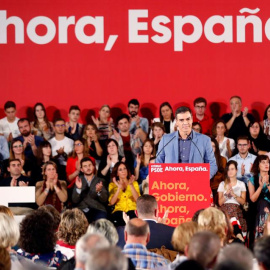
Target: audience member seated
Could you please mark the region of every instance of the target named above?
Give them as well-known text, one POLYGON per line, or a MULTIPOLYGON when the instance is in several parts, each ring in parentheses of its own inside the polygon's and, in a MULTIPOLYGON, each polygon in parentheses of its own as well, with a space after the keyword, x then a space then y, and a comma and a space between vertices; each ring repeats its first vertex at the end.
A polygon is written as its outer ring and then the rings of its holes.
POLYGON ((63 180, 59 180, 58 177, 57 171, 57 167, 55 163, 51 161, 49 161, 44 164, 43 169, 43 181, 40 181, 36 183, 36 203, 40 206, 50 204, 54 206, 59 212, 61 212, 63 208, 63 203, 67 201, 67 189, 66 182, 63 180))
POLYGON ((66 131, 65 135, 69 138, 75 141, 76 140, 80 138, 81 138, 83 130, 83 125, 79 123, 78 123, 80 116, 80 112, 81 114, 80 108, 76 105, 72 105, 69 110, 69 114, 68 115, 69 120, 70 121, 66 122, 66 131))
POLYGON ((134 160, 138 154, 142 153, 141 152, 141 147, 142 143, 140 139, 129 131, 130 129, 130 119, 128 115, 124 114, 118 117, 116 123, 119 130, 119 134, 115 129, 114 131, 114 135, 110 138, 114 139, 118 142, 119 148, 119 155, 125 157, 125 161, 129 168, 133 173, 134 169, 134 160))
POLYGON ((213 176, 210 180, 210 185, 213 195, 213 203, 214 201, 215 205, 218 205, 218 195, 217 190, 219 185, 224 179, 224 172, 226 165, 227 161, 226 158, 220 155, 220 151, 218 146, 218 142, 213 138, 211 138, 211 143, 215 157, 218 170, 214 177, 213 176))
POLYGON ((52 150, 51 145, 48 141, 45 141, 41 142, 37 150, 37 160, 36 164, 33 168, 33 170, 31 176, 35 181, 41 181, 43 180, 43 176, 42 171, 44 164, 48 161, 53 161, 57 166, 57 171, 59 178, 60 179, 65 180, 66 178, 66 173, 63 169, 63 167, 59 165, 58 160, 53 158, 52 155, 52 150))
POLYGON ((95 161, 94 158, 90 157, 88 148, 85 146, 86 142, 85 139, 81 138, 80 139, 76 139, 74 142, 74 148, 72 153, 70 157, 68 158, 67 163, 66 169, 67 179, 70 184, 67 188, 72 188, 74 184, 76 177, 80 174, 81 170, 81 167, 80 162, 83 158, 87 157, 91 158, 95 165, 95 161))
POLYGON ((98 171, 98 176, 104 178, 106 182, 106 186, 107 188, 111 180, 111 175, 113 168, 117 162, 123 161, 123 163, 125 159, 124 157, 119 155, 118 148, 118 144, 116 140, 112 139, 108 139, 106 142, 107 151, 108 155, 103 155, 103 156, 100 163, 98 171))
POLYGON ((19 119, 19 118, 16 117, 16 104, 12 101, 7 101, 4 105, 4 112, 5 110, 6 117, 0 119, 0 134, 4 136, 7 140, 9 142, 20 135, 20 131, 19 131, 17 123, 19 119))
POLYGON ((100 219, 93 222, 88 226, 87 233, 96 234, 100 234, 104 236, 109 242, 111 246, 116 246, 117 243, 119 238, 117 231, 115 227, 112 222, 106 219, 100 219))
POLYGON ((37 148, 39 145, 43 140, 43 138, 39 136, 33 135, 31 133, 31 129, 29 120, 26 118, 22 118, 18 121, 17 125, 18 123, 19 130, 21 134, 21 136, 17 137, 23 144, 24 152, 25 156, 30 159, 33 160, 35 160, 35 156, 37 155, 37 148))
POLYGON ((128 268, 128 261, 126 257, 122 254, 120 249, 118 248, 105 248, 103 249, 95 249, 91 252, 90 253, 86 263, 85 270, 127 270, 128 268))
POLYGON ((237 243, 233 243, 233 244, 225 246, 223 249, 219 254, 217 258, 217 264, 220 264, 227 261, 238 263, 246 270, 253 270, 254 263, 253 256, 252 252, 246 247, 244 245, 237 243))
POLYGON ((153 124, 156 123, 162 123, 164 127, 164 132, 167 133, 167 134, 175 131, 175 122, 173 110, 169 102, 164 102, 160 105, 159 110, 159 118, 154 118, 153 120, 153 124))
POLYGON ((135 173, 135 178, 139 185, 141 185, 143 180, 145 180, 147 177, 149 173, 148 166, 150 162, 150 159, 155 156, 155 149, 153 141, 150 139, 146 139, 143 144, 142 147, 142 151, 141 155, 137 154, 137 157, 134 163, 135 173))
POLYGON ((158 149, 159 143, 161 139, 165 132, 165 128, 163 124, 159 122, 154 122, 156 123, 153 123, 151 127, 152 133, 152 139, 154 143, 155 147, 156 154, 157 152, 158 154, 158 149))
POLYGON ((177 226, 174 231, 172 237, 172 243, 174 250, 178 251, 177 257, 176 258, 170 265, 170 270, 175 270, 178 265, 179 265, 186 260, 187 260, 187 258, 185 254, 186 248, 189 244, 191 239, 193 236, 198 230, 198 224, 195 222, 191 221, 189 222, 185 222, 177 226))
POLYGON ((254 122, 254 117, 250 114, 248 113, 248 109, 249 108, 245 107, 242 113, 242 101, 241 97, 237 96, 231 96, 230 101, 231 113, 224 114, 221 119, 225 121, 228 131, 228 137, 234 139, 235 142, 239 136, 247 136, 248 134, 248 128, 247 128, 250 122, 254 122))
POLYGON ((122 252, 129 258, 131 259, 136 269, 152 269, 158 267, 162 267, 167 266, 169 262, 162 256, 152 252, 147 251, 146 245, 149 242, 150 236, 149 226, 147 222, 142 220, 138 218, 134 218, 128 222, 125 228, 125 238, 126 244, 124 247, 122 252))
POLYGON ((47 267, 58 267, 62 260, 66 261, 66 257, 59 251, 54 251, 55 246, 57 238, 54 229, 54 223, 53 218, 51 214, 44 211, 36 210, 26 216, 22 221, 20 225, 20 234, 19 243, 20 249, 16 251, 20 255, 29 259, 37 264, 40 264, 47 267))
POLYGON ((263 129, 264 134, 266 135, 269 140, 270 138, 270 105, 268 105, 264 113, 263 119, 264 120, 260 122, 260 124, 263 129))
POLYGON ((94 162, 88 157, 81 159, 80 165, 82 174, 76 177, 75 184, 73 190, 72 197, 72 201, 76 207, 82 210, 86 216, 89 223, 101 218, 107 218, 106 205, 108 198, 108 193, 106 188, 105 188, 103 179, 96 177, 96 170, 94 162))
POLYGON ((226 166, 224 175, 226 180, 221 182, 218 188, 219 200, 219 204, 221 207, 229 216, 234 228, 234 235, 244 242, 245 237, 247 232, 247 226, 246 221, 243 216, 243 213, 240 205, 244 205, 246 201, 246 187, 244 183, 236 179, 237 171, 237 163, 234 161, 229 161, 226 166))
POLYGON ((50 142, 52 149, 52 154, 54 158, 58 160, 59 164, 62 166, 66 166, 66 164, 67 156, 71 153, 73 149, 74 141, 71 139, 65 136, 65 126, 66 128, 65 121, 62 119, 57 119, 54 121, 54 125, 55 137, 54 137, 48 141, 50 142))
POLYGON ((139 116, 139 109, 140 105, 138 100, 136 99, 131 99, 128 103, 128 113, 129 111, 130 121, 131 121, 129 129, 131 134, 136 135, 143 143, 146 138, 147 138, 149 130, 149 124, 147 119, 139 116))
POLYGON ((249 126, 249 136, 251 147, 249 151, 253 154, 255 155, 268 154, 269 151, 270 153, 270 141, 268 140, 266 135, 264 134, 259 122, 250 122, 249 126))
POLYGON ((250 179, 248 186, 249 194, 251 202, 255 203, 256 202, 253 213, 253 221, 255 217, 255 239, 262 236, 266 221, 270 211, 270 195, 269 190, 270 192, 269 173, 269 160, 268 156, 264 155, 259 155, 254 162, 251 171, 253 175, 250 179), (256 219, 255 216, 256 214, 256 219))
POLYGON ((46 110, 43 104, 41 103, 36 103, 34 107, 34 119, 36 119, 32 122, 31 123, 31 129, 33 134, 39 136, 43 137, 46 140, 48 140, 52 138, 54 134, 53 125, 53 123, 49 121, 46 115, 46 110))
POLYGON ((214 233, 210 231, 203 231, 196 233, 191 239, 189 245, 188 245, 186 254, 188 259, 197 261, 205 269, 212 269, 216 263, 216 259, 219 253, 220 249, 220 238, 214 233))
POLYGON ((44 211, 49 213, 53 216, 54 224, 54 230, 57 231, 61 220, 61 216, 59 212, 59 211, 56 210, 54 206, 50 205, 44 205, 38 208, 39 211, 44 211))
POLYGON ((66 256, 68 260, 75 256, 75 246, 80 237, 84 235, 86 233, 88 225, 88 222, 85 216, 81 210, 77 209, 73 209, 71 210, 67 210, 61 214, 61 221, 58 229, 57 234, 58 239, 56 243, 55 251, 59 251, 64 255, 66 256))
POLYGON ((75 265, 75 269, 85 269, 85 265, 89 255, 91 251, 104 248, 110 247, 110 245, 107 239, 103 236, 99 234, 93 234, 87 233, 79 239, 76 244, 75 252, 76 256, 76 263, 74 260, 70 260, 71 266, 74 262, 74 266, 71 268, 60 268, 63 269, 74 269, 75 265))
POLYGON ((213 207, 209 207, 200 212, 200 213, 198 217, 198 225, 199 231, 210 231, 218 235, 218 236, 220 240, 220 245, 223 246, 227 243, 227 236, 228 228, 225 215, 222 211, 218 209, 213 207))
POLYGON ((110 106, 105 104, 100 109, 98 113, 99 114, 98 118, 96 118, 93 116, 92 115, 92 119, 94 123, 98 129, 100 134, 100 140, 105 141, 111 137, 112 136, 114 127, 113 120, 110 116, 110 110, 111 112, 110 106))
POLYGON ((104 146, 102 140, 100 140, 100 137, 99 132, 96 125, 94 124, 87 124, 84 129, 83 136, 84 139, 86 140, 85 145, 89 151, 89 155, 93 157, 96 161, 98 160, 99 162, 101 158, 103 153, 103 148, 104 146))
MULTIPOLYGON (((4 213, 0 213, 0 247, 3 248, 8 251, 9 255, 10 255, 11 269, 18 270, 25 270, 23 269, 32 270, 46 270, 42 268, 37 268, 35 264, 21 256, 16 253, 12 248, 13 247, 17 244, 20 236, 19 227, 15 219, 12 217, 4 213)), ((5 268, 1 268, 1 263, 4 263, 3 262, 0 258, 0 270, 4 269, 5 268)))
POLYGON ((131 174, 125 163, 119 162, 114 166, 112 174, 113 180, 109 185, 109 204, 115 207, 110 218, 113 223, 116 227, 125 225, 123 218, 123 211, 131 218, 135 218, 136 202, 140 195, 139 186, 137 181, 135 181, 135 176, 131 175, 131 174))
POLYGON ((202 133, 202 127, 200 123, 198 122, 193 122, 192 124, 192 128, 195 132, 200 133, 202 133))
POLYGON ((193 103, 194 107, 195 113, 193 116, 193 120, 194 122, 198 122, 201 126, 202 127, 202 131, 198 133, 200 133, 208 135, 210 135, 211 131, 211 128, 213 124, 213 119, 210 118, 205 112, 207 104, 207 103, 206 99, 202 97, 199 97, 195 99, 193 103))
MULTIPOLYGON (((18 159, 10 159, 9 162, 8 167, 7 169, 10 175, 10 176, 0 181, 0 186, 5 186, 18 187, 16 186, 22 187, 31 186, 35 186, 35 182, 30 178, 23 175, 22 174, 22 168, 21 161, 18 159)), ((36 208, 36 204, 34 203, 9 203, 10 208, 11 206, 12 212, 16 215, 22 215, 32 211, 32 209, 36 208)))
POLYGON ((105 141, 111 137, 113 133, 114 125, 113 120, 110 116, 110 108, 107 104, 103 105, 99 111, 99 116, 100 117, 96 118, 93 116, 92 115, 92 119, 94 123, 97 127, 99 131, 100 135, 100 140, 105 141))
MULTIPOLYGON (((174 231, 174 227, 169 226, 160 222, 165 221, 158 218, 158 204, 155 197, 151 195, 141 195, 137 200, 137 214, 138 218, 144 220, 148 223, 150 230, 150 239, 147 245, 148 249, 160 248, 164 245, 166 249, 173 250, 173 245, 172 247, 171 241, 172 235, 174 231)), ((124 235, 124 227, 118 227, 117 229, 119 236, 119 242, 116 244, 120 247, 123 248, 125 244, 124 235)))
MULTIPOLYGON (((32 176, 32 171, 36 165, 34 161, 27 158, 24 153, 24 148, 22 143, 19 139, 15 138, 17 139, 12 140, 10 146, 10 159, 18 159, 21 161, 22 169, 23 167, 22 174, 23 175, 28 177, 32 176)), ((6 160, 4 163, 4 172, 5 176, 8 176, 7 168, 9 160, 6 160)), ((37 179, 33 178, 31 179, 35 180, 37 179)))
POLYGON ((239 153, 229 159, 229 161, 233 160, 237 162, 237 169, 238 167, 237 175, 237 179, 243 182, 247 185, 248 182, 251 176, 252 176, 250 172, 252 165, 254 162, 256 158, 256 156, 250 153, 249 154, 250 142, 248 138, 249 137, 243 136, 245 137, 239 137, 237 140, 237 148, 239 152, 239 153))
POLYGON ((233 152, 235 148, 235 142, 234 140, 227 137, 224 135, 227 135, 227 128, 226 123, 222 120, 217 120, 219 121, 215 122, 212 128, 212 134, 215 138, 217 141, 219 145, 220 154, 228 160, 233 154, 233 152))
POLYGON ((270 268, 270 236, 265 236, 267 237, 263 237, 257 240, 254 247, 254 255, 258 262, 260 270, 269 270, 270 268))

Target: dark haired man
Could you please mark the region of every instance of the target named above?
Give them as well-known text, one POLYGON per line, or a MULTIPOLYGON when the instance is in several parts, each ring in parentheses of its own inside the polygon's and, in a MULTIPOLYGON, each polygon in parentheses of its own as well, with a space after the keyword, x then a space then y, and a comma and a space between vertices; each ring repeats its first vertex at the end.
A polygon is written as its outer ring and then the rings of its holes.
POLYGON ((175 114, 176 116, 176 126, 178 127, 178 131, 168 134, 164 135, 160 141, 159 146, 158 152, 155 163, 210 163, 210 179, 216 174, 217 170, 217 166, 216 161, 212 147, 210 138, 202 134, 197 133, 192 130, 192 116, 190 108, 183 106, 177 109, 175 114))
POLYGON ((21 136, 17 137, 23 144, 25 156, 30 159, 33 160, 34 160, 36 155, 37 155, 37 148, 41 142, 45 140, 42 137, 34 135, 31 132, 31 128, 29 120, 26 118, 20 118, 22 119, 18 120, 18 125, 21 136))
POLYGON ((137 99, 131 99, 128 104, 128 109, 130 117, 131 122, 130 129, 131 134, 136 134, 136 136, 140 138, 142 142, 146 139, 148 134, 149 128, 149 124, 147 119, 139 116, 138 114, 139 112, 139 107, 140 105, 137 99))
POLYGON ((83 129, 83 125, 79 123, 78 123, 80 116, 81 111, 79 107, 76 105, 72 105, 69 110, 69 115, 68 113, 69 121, 70 122, 66 122, 66 136, 69 138, 74 140, 74 141, 78 139, 82 136, 83 129))
POLYGON ((198 122, 201 125, 202 129, 201 133, 205 134, 210 135, 212 126, 213 125, 213 121, 205 112, 207 104, 207 103, 206 99, 202 97, 199 97, 195 99, 193 103, 194 105, 195 115, 194 113, 193 120, 194 122, 198 122))
POLYGON ((106 208, 106 204, 108 200, 108 193, 104 186, 104 180, 95 176, 95 164, 90 158, 86 157, 80 161, 81 166, 81 170, 82 174, 76 177, 75 185, 73 190, 72 197, 73 202, 78 208, 82 210, 87 218, 89 223, 101 218, 106 218, 107 216, 106 208))
POLYGON ((4 106, 4 108, 6 116, 0 120, 0 134, 4 135, 8 142, 9 142, 14 138, 18 137, 20 133, 17 123, 19 119, 19 118, 16 117, 16 104, 12 101, 7 101, 4 106))

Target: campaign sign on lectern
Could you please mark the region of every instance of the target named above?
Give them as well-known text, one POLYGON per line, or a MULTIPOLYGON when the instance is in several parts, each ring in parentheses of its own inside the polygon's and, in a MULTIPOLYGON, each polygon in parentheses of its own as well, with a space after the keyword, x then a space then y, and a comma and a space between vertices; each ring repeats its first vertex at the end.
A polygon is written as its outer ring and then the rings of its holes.
POLYGON ((159 216, 162 217, 167 209, 169 211, 169 215, 166 221, 166 224, 175 227, 182 223, 190 220, 195 212, 200 209, 209 207, 211 203, 210 176, 210 169, 209 164, 181 164, 149 164, 149 194, 155 196, 158 202, 159 210, 159 216))

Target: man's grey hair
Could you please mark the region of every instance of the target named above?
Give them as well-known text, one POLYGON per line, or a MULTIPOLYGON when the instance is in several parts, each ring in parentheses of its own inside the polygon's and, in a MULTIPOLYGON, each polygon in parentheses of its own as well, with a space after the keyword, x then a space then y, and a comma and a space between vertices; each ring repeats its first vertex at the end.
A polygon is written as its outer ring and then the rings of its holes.
POLYGON ((217 260, 218 264, 222 262, 230 260, 231 261, 238 263, 242 265, 244 269, 248 270, 252 270, 253 268, 253 255, 251 251, 242 244, 238 243, 234 243, 229 245, 223 248, 223 249, 219 254, 217 260))
POLYGON ((127 270, 128 268, 128 262, 126 257, 125 256, 118 247, 113 247, 115 248, 108 248, 96 249, 92 250, 89 255, 87 260, 85 269, 88 270, 127 270))
POLYGON ((75 252, 76 256, 76 260, 84 264, 86 263, 88 257, 90 252, 94 249, 106 248, 110 246, 109 241, 103 236, 99 234, 95 234, 87 233, 84 235, 77 241, 76 246, 75 252))

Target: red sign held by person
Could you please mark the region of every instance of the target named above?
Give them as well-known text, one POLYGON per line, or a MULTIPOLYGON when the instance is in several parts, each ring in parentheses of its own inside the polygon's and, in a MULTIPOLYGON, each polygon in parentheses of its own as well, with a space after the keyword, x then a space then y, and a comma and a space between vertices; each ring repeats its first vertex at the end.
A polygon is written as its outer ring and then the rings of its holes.
POLYGON ((211 195, 209 171, 209 164, 150 164, 149 177, 149 194, 155 196, 158 203, 160 216, 164 215, 166 210, 168 210, 169 214, 165 224, 175 227, 184 222, 191 220, 194 213, 200 209, 209 207, 211 203, 211 195))

